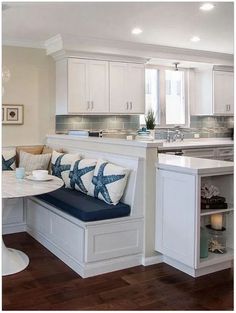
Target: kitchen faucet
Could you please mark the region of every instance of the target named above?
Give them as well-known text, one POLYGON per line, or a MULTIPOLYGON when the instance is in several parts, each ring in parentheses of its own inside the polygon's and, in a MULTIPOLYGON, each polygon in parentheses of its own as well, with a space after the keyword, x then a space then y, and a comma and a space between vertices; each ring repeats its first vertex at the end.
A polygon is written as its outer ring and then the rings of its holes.
POLYGON ((182 142, 184 138, 184 136, 183 132, 182 132, 179 130, 181 129, 176 129, 175 132, 174 136, 173 134, 172 140, 173 142, 177 140, 179 138, 182 142))

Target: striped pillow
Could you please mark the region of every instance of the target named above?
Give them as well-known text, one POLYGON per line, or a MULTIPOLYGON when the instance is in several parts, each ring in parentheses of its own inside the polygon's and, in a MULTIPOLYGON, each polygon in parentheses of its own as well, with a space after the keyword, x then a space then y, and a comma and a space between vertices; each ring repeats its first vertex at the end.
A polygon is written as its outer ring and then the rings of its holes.
POLYGON ((47 170, 48 168, 51 157, 51 154, 41 154, 35 155, 22 151, 20 151, 19 166, 20 167, 24 167, 26 172, 30 172, 34 170, 39 170, 39 169, 43 170, 47 170))

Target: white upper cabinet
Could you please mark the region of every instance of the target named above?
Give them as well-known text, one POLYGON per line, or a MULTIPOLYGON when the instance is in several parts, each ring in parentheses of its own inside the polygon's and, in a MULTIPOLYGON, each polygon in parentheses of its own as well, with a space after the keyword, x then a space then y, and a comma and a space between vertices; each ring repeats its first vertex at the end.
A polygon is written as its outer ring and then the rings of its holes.
POLYGON ((69 59, 68 62, 68 113, 81 113, 89 111, 89 65, 87 60, 69 59))
POLYGON ((109 69, 108 62, 106 61, 102 61, 90 60, 89 63, 89 110, 93 113, 107 113, 109 110, 109 69))
POLYGON ((133 113, 137 113, 144 114, 145 112, 145 72, 144 65, 140 64, 129 64, 129 81, 128 83, 129 91, 131 106, 131 112, 133 113))
POLYGON ((58 61, 56 67, 56 114, 94 114, 107 113, 109 110, 109 81, 108 62, 106 61, 87 60, 83 59, 70 58, 67 60, 58 61))
POLYGON ((116 114, 114 113, 133 114, 143 114, 145 111, 145 78, 144 65, 142 64, 125 63, 117 62, 110 62, 110 112, 116 114))
POLYGON ((143 114, 145 111, 145 80, 144 64, 114 62, 82 59, 76 58, 70 58, 57 61, 56 66, 56 115, 79 114, 86 114, 90 115, 101 114, 143 114))
POLYGON ((214 92, 213 97, 214 109, 214 113, 217 114, 233 114, 234 112, 234 76, 232 72, 213 71, 213 80, 214 92))
POLYGON ((229 115, 233 115, 234 111, 234 75, 232 71, 216 70, 209 69, 207 70, 197 70, 195 73, 195 101, 194 105, 191 109, 191 115, 222 115, 226 116, 229 115))

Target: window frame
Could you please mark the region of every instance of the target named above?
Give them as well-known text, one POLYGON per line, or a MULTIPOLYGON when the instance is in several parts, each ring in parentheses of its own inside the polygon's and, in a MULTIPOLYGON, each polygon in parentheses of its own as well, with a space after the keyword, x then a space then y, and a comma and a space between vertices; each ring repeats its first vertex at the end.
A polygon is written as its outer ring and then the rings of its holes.
POLYGON ((190 70, 186 68, 183 68, 179 67, 179 71, 180 70, 184 72, 185 98, 185 123, 183 124, 166 124, 166 93, 165 74, 165 70, 174 70, 174 67, 155 65, 146 65, 145 70, 148 69, 154 69, 158 71, 159 85, 157 87, 159 91, 159 98, 156 111, 155 114, 158 114, 157 121, 158 123, 155 128, 175 128, 173 127, 189 128, 190 126, 190 107, 189 102, 190 93, 189 86, 190 74, 190 70))

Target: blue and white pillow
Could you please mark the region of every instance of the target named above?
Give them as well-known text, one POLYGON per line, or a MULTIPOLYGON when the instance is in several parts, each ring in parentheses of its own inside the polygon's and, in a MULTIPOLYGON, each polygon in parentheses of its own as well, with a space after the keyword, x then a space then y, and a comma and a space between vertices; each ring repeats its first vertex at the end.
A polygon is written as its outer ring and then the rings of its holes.
POLYGON ((62 179, 67 187, 70 183, 69 175, 72 163, 73 165, 74 163, 74 162, 80 159, 79 155, 77 154, 70 154, 60 153, 56 151, 53 151, 52 156, 51 167, 52 175, 56 176, 62 179))
POLYGON ((96 166, 97 160, 91 159, 80 159, 82 160, 78 160, 73 164, 72 164, 69 175, 70 182, 69 186, 65 187, 75 189, 84 193, 87 194, 90 187, 92 183, 92 179, 94 174, 94 171, 96 166))
POLYGON ((9 170, 11 171, 15 170, 16 166, 16 149, 14 148, 3 148, 2 153, 2 170, 4 171, 9 170))
POLYGON ((92 196, 100 199, 104 201, 109 204, 116 205, 120 200, 124 192, 128 176, 129 170, 120 166, 115 165, 104 160, 100 159, 97 163, 92 180, 92 183, 89 190, 88 194, 92 196))

